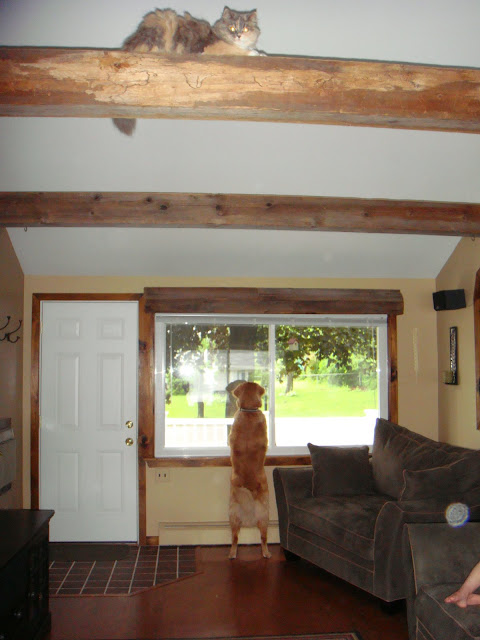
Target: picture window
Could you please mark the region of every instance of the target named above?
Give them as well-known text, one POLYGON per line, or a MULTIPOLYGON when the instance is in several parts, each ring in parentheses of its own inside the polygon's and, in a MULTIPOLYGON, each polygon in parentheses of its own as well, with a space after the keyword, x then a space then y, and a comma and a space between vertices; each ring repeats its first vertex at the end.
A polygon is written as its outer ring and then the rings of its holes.
POLYGON ((202 456, 229 456, 228 436, 236 406, 232 390, 242 381, 255 381, 266 389, 262 410, 267 420, 269 444, 267 455, 306 455, 308 441, 318 445, 337 445, 372 444, 376 417, 388 417, 388 392, 387 315, 284 315, 180 314, 176 315, 156 313, 155 321, 155 457, 202 456))

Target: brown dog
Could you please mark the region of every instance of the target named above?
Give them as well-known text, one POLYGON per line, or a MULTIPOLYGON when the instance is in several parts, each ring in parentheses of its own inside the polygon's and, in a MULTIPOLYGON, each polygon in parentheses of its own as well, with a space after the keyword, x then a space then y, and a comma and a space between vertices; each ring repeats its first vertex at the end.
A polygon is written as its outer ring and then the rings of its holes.
POLYGON ((231 455, 232 471, 231 475, 229 517, 232 534, 232 542, 229 558, 236 558, 239 532, 242 526, 249 527, 257 526, 260 530, 262 554, 265 558, 271 557, 267 544, 267 532, 269 516, 268 488, 264 465, 268 442, 266 420, 260 408, 262 404, 262 397, 265 391, 260 385, 250 382, 245 382, 238 385, 233 392, 237 400, 238 409, 235 415, 229 440, 231 455))

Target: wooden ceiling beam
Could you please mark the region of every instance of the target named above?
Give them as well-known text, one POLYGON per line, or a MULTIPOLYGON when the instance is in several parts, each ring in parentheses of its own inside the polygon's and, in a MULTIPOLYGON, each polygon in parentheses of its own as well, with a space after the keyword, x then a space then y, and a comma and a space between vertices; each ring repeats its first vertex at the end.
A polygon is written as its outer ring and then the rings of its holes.
POLYGON ((0 225, 6 227, 71 227, 88 226, 111 227, 149 227, 327 231, 464 236, 480 236, 480 204, 470 203, 299 196, 231 194, 110 192, 0 192, 0 225))
POLYGON ((194 119, 224 119, 421 129, 480 133, 480 69, 354 60, 270 56, 262 57, 234 56, 182 56, 142 54, 113 50, 0 47, 0 116, 183 118, 194 119))

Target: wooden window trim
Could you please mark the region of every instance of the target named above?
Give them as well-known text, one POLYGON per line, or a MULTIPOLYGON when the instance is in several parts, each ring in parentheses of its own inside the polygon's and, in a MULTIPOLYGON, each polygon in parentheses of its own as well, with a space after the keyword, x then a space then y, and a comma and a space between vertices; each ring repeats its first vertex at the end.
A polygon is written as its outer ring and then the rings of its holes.
MULTIPOLYGON (((226 467, 231 466, 231 459, 227 456, 192 456, 188 457, 180 457, 146 458, 145 461, 149 468, 166 467, 226 467)), ((265 466, 292 466, 311 465, 311 460, 310 455, 299 455, 295 456, 281 455, 276 456, 267 456, 265 462, 265 466)))
POLYGON ((397 290, 373 289, 265 288, 250 288, 196 287, 180 288, 160 287, 144 289, 145 303, 145 311, 151 313, 225 313, 248 314, 386 314, 395 316, 404 312, 402 293, 397 290))
MULTIPOLYGON (((190 288, 166 288, 145 288, 143 297, 145 314, 140 341, 144 369, 140 376, 141 384, 146 383, 141 392, 139 431, 140 451, 149 467, 207 467, 230 466, 230 460, 226 457, 187 456, 154 458, 154 319, 155 313, 199 313, 274 314, 387 314, 389 378, 388 394, 389 420, 398 422, 397 330, 396 316, 403 313, 403 297, 399 290, 361 289, 289 289, 225 288, 194 287, 190 288)), ((310 456, 267 456, 266 466, 301 465, 310 463, 310 456)))

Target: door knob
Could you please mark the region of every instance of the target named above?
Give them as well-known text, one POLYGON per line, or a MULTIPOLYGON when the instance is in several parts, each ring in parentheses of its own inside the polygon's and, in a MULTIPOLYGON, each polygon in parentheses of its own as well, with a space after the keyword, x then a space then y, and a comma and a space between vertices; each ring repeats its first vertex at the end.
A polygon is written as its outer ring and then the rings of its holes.
POLYGON ((129 437, 129 438, 126 439, 125 442, 127 446, 132 446, 134 441, 133 440, 133 439, 129 437))
POLYGON ((129 420, 125 423, 126 425, 126 427, 130 429, 133 428, 133 421, 129 420))

